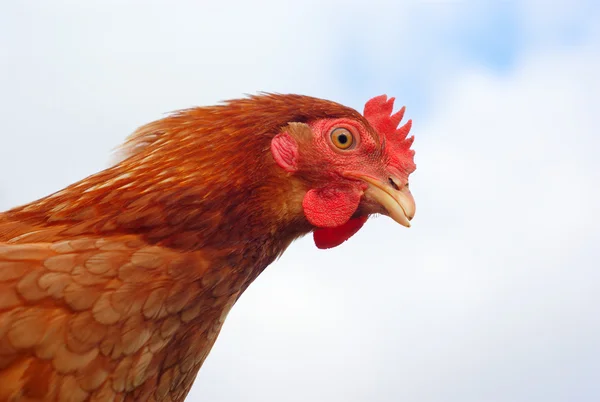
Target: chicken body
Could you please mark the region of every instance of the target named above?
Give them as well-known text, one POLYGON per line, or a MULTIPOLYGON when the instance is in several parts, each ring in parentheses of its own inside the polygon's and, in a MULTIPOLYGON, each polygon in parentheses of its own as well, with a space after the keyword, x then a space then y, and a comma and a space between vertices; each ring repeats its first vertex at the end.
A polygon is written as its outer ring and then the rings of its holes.
MULTIPOLYGON (((122 162, 39 201, 0 214, 0 401, 183 401, 232 307, 250 283, 298 237, 318 228, 323 230, 325 248, 340 244, 360 228, 371 212, 392 213, 379 192, 369 199, 367 184, 331 175, 320 176, 314 172, 325 167, 323 160, 313 168, 296 162, 307 161, 310 151, 304 145, 328 120, 346 119, 364 131, 361 142, 366 143, 368 135, 377 136, 378 123, 334 102, 293 95, 264 95, 209 108, 191 109, 140 128, 126 143, 122 162), (341 212, 324 213, 320 208, 326 200, 341 212), (361 194, 353 207, 346 207, 344 202, 354 202, 354 194, 361 194), (331 182, 339 183, 333 190, 327 187, 331 182)), ((406 182, 413 166, 396 164, 394 189, 406 182)))
POLYGON ((236 274, 230 265, 235 260, 219 263, 209 260, 200 252, 181 254, 161 247, 149 246, 133 235, 110 238, 83 237, 72 240, 21 245, 0 246, 0 257, 9 268, 2 268, 1 312, 0 400, 47 401, 182 400, 190 388, 198 370, 213 345, 225 317, 238 296, 243 282, 248 279, 241 264, 241 271, 236 274))

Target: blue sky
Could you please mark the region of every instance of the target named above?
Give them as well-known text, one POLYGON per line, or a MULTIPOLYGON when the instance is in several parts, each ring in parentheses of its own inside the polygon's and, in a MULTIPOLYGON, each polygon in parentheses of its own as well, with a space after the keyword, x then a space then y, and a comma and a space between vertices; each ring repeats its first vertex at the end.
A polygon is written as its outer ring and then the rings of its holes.
POLYGON ((175 109, 208 104, 258 91, 295 92, 332 99, 361 110, 366 100, 383 93, 396 97, 414 123, 417 169, 410 182, 418 205, 414 224, 409 231, 382 217, 371 220, 345 245, 326 251, 317 250, 309 237, 299 240, 251 286, 231 312, 216 345, 200 373, 189 400, 234 401, 286 401, 547 402, 600 401, 600 273, 600 209, 597 114, 600 109, 600 8, 595 1, 446 2, 346 1, 309 1, 290 5, 279 1, 245 2, 201 2, 127 1, 5 3, 0 18, 0 139, 0 210, 39 198, 109 166, 110 153, 134 129, 175 109))
MULTIPOLYGON (((350 83, 361 99, 370 95, 373 85, 379 75, 384 75, 393 86, 394 92, 400 94, 416 116, 430 112, 429 103, 439 81, 446 82, 453 79, 465 69, 481 69, 500 76, 511 73, 524 56, 541 48, 577 46, 588 37, 590 31, 598 21, 600 7, 595 1, 581 1, 561 4, 539 3, 532 10, 541 17, 543 23, 531 21, 524 16, 522 3, 511 1, 477 3, 469 2, 430 2, 410 3, 406 7, 412 11, 407 25, 386 31, 387 38, 374 32, 376 40, 386 43, 387 57, 395 62, 374 66, 371 61, 355 56, 369 53, 374 35, 365 36, 363 31, 347 32, 340 44, 340 74, 346 82, 350 83), (555 12, 561 16, 544 19, 547 9, 556 8, 555 12)), ((351 26, 359 11, 354 11, 340 25, 351 26)))

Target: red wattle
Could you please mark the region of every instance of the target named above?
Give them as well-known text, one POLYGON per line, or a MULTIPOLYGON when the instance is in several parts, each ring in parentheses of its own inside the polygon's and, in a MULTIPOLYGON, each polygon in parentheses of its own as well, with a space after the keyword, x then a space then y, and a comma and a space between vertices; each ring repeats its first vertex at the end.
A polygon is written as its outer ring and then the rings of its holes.
POLYGON ((338 227, 344 224, 350 219, 357 209, 360 202, 362 191, 359 187, 330 185, 332 186, 309 190, 305 195, 302 203, 305 215, 310 223, 319 228, 329 228, 338 227))
POLYGON ((356 233, 364 224, 367 220, 367 216, 351 219, 341 226, 330 228, 319 228, 314 230, 313 237, 315 244, 319 249, 326 249, 335 247, 343 243, 356 233))

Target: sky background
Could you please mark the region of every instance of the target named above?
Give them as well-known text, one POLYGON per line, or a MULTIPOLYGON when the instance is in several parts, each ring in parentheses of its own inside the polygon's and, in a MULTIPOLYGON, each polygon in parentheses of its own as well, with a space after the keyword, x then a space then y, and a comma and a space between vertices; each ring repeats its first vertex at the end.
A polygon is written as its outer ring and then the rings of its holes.
POLYGON ((412 229, 403 228, 385 216, 372 220, 346 244, 331 250, 317 250, 310 236, 298 241, 254 283, 234 307, 189 396, 189 401, 341 401, 506 402, 599 401, 600 397, 600 145, 597 123, 600 107, 600 6, 594 1, 449 2, 333 1, 280 2, 26 1, 0 1, 0 210, 30 202, 108 166, 112 150, 135 128, 179 108, 206 105, 260 91, 293 92, 331 99, 360 110, 369 98, 384 93, 395 96, 413 120, 417 167, 410 184, 418 206, 412 229))

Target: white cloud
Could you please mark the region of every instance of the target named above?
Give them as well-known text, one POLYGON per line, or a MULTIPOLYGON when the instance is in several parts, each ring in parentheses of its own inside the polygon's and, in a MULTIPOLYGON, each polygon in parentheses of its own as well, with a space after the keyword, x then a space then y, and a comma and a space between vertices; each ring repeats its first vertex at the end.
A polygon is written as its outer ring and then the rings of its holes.
POLYGON ((216 102, 259 91, 296 92, 334 98, 329 82, 333 71, 331 53, 335 44, 331 25, 325 24, 318 12, 313 17, 314 4, 308 1, 293 9, 280 2, 178 2, 176 6, 167 2, 77 2, 66 1, 31 5, 20 3, 4 4, 0 19, 0 88, 0 109, 3 115, 2 145, 0 155, 3 166, 11 166, 15 174, 0 176, 0 205, 7 206, 32 200, 106 167, 109 153, 135 128, 172 110, 216 102), (24 188, 20 183, 40 183, 24 188), (6 191, 21 187, 20 193, 6 191))
POLYGON ((593 401, 600 397, 596 376, 599 357, 600 274, 598 270, 600 230, 600 190, 596 112, 600 104, 600 65, 594 46, 529 55, 512 74, 499 78, 481 71, 468 71, 441 92, 430 122, 415 124, 418 169, 412 184, 419 204, 414 226, 408 231, 383 218, 370 222, 349 244, 325 253, 314 251, 309 237, 296 244, 252 286, 233 311, 192 395, 216 401, 244 400, 419 401, 593 401))

